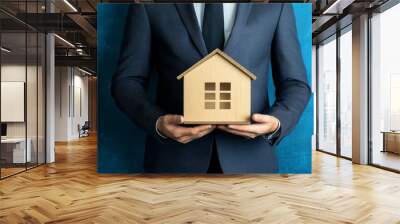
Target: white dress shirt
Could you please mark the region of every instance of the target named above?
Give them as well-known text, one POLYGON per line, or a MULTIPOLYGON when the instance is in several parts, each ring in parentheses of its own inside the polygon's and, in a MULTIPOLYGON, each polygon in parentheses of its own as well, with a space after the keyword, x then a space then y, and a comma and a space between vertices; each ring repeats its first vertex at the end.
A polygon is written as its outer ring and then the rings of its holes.
MULTIPOLYGON (((223 3, 224 28, 224 32, 225 42, 228 40, 229 36, 231 33, 232 29, 235 19, 237 7, 237 3, 223 3)), ((201 31, 203 21, 204 9, 205 3, 193 3, 194 8, 197 19, 200 29, 201 31)))

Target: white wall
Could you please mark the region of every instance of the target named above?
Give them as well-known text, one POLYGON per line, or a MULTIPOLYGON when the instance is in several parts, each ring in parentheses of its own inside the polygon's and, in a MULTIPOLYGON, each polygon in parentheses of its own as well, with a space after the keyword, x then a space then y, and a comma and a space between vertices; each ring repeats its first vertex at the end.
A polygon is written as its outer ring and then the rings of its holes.
MULTIPOLYGON (((28 81, 28 86, 30 87, 34 86, 34 88, 27 88, 27 108, 27 122, 7 122, 7 133, 8 137, 25 137, 25 126, 28 121, 28 138, 31 133, 30 129, 35 130, 35 137, 36 135, 36 124, 37 120, 36 109, 37 105, 36 90, 36 80, 32 77, 36 77, 36 66, 27 66, 19 64, 6 64, 1 66, 1 81, 4 82, 14 82, 14 81, 27 83, 25 79, 27 75, 28 81)), ((1 108, 1 110, 7 110, 7 108, 1 108)), ((1 97, 6 97, 5 95, 1 97)))
POLYGON ((88 77, 75 68, 69 67, 56 67, 55 99, 55 129, 56 127, 55 138, 56 141, 67 141, 79 138, 78 125, 83 125, 88 119, 88 77))
POLYGON ((69 111, 68 112, 69 104, 69 95, 68 97, 70 83, 69 70, 67 67, 56 67, 55 70, 55 141, 67 141, 68 139, 69 127, 68 123, 69 111))
MULTIPOLYGON (((22 108, 22 114, 26 112, 27 120, 22 122, 7 122, 7 137, 12 138, 24 138, 26 134, 28 139, 30 139, 32 154, 31 153, 34 163, 38 157, 39 158, 39 163, 44 163, 44 158, 45 132, 44 128, 45 124, 44 111, 44 79, 43 81, 44 76, 41 65, 37 67, 30 65, 26 66, 23 64, 14 63, 12 64, 3 64, 1 67, 1 82, 24 82, 26 85, 26 104, 22 108), (37 157, 37 152, 40 155, 37 157)), ((11 108, 3 108, 0 110, 8 110, 11 108)), ((8 97, 3 95, 2 97, 8 97)))

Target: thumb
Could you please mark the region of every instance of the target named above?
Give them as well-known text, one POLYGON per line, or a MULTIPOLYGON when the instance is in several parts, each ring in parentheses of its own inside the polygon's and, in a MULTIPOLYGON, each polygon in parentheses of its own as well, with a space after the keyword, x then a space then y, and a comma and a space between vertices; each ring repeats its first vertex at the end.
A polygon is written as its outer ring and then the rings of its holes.
POLYGON ((183 122, 183 117, 180 115, 166 115, 166 119, 167 123, 178 124, 182 124, 183 122))
POLYGON ((261 114, 260 114, 257 113, 252 115, 252 120, 258 123, 267 123, 272 122, 274 118, 272 116, 261 114))

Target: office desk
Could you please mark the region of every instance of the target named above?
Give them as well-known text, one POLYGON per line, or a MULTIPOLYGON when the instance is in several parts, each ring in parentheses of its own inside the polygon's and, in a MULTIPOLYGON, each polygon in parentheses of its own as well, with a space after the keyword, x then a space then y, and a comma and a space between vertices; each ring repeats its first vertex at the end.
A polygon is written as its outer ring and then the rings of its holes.
POLYGON ((397 132, 391 131, 384 131, 383 134, 383 152, 390 152, 398 154, 400 154, 400 131, 395 131, 397 132))
POLYGON ((4 161, 5 159, 5 163, 12 163, 16 164, 20 163, 31 162, 31 148, 32 142, 30 138, 27 138, 25 143, 25 139, 26 138, 8 138, 4 139, 1 139, 1 156, 4 161), (25 145, 27 145, 26 150, 25 152, 25 145), (28 144, 26 144, 27 141, 28 144))

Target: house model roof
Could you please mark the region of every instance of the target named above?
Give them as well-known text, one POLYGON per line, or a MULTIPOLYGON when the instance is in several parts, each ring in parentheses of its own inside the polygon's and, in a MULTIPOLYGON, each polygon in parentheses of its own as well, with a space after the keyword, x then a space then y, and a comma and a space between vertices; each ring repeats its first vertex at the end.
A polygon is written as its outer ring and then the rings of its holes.
POLYGON ((252 73, 242 66, 232 58, 226 54, 222 51, 218 49, 217 49, 213 51, 205 57, 193 65, 188 69, 177 77, 178 81, 179 80, 181 79, 193 69, 199 65, 206 61, 210 58, 217 54, 224 58, 225 59, 240 70, 246 75, 253 80, 257 79, 256 78, 256 76, 252 73))

